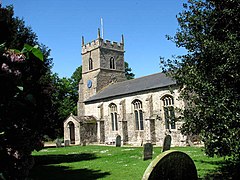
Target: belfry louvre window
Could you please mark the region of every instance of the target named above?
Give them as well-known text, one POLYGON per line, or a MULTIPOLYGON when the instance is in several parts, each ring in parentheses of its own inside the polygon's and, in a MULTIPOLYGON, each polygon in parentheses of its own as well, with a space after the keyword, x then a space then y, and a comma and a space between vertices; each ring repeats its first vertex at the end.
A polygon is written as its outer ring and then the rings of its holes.
POLYGON ((89 58, 89 70, 92 70, 93 68, 93 63, 92 58, 89 58))
POLYGON ((112 131, 118 131, 118 127, 117 114, 117 106, 115 104, 111 103, 109 106, 110 110, 110 114, 112 126, 112 131))
POLYGON ((115 69, 115 61, 113 57, 111 57, 110 60, 110 69, 115 69))
POLYGON ((172 96, 168 95, 167 95, 162 98, 164 112, 165 126, 166 129, 174 129, 176 128, 175 123, 175 117, 174 104, 174 100, 172 96))
POLYGON ((142 103, 140 100, 134 100, 132 104, 133 104, 134 111, 134 115, 135 121, 136 130, 144 130, 143 119, 142 103))

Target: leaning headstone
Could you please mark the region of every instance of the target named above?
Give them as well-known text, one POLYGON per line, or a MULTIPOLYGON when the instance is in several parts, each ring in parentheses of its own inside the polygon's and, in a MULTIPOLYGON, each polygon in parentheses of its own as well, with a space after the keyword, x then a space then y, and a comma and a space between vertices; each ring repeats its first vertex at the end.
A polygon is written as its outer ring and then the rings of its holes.
POLYGON ((86 142, 85 139, 82 143, 82 146, 86 146, 86 142))
POLYGON ((56 147, 61 147, 61 143, 62 143, 61 139, 56 139, 56 147))
POLYGON ((148 143, 144 144, 143 159, 144 160, 152 159, 153 151, 153 145, 151 143, 148 143))
POLYGON ((70 146, 70 140, 66 140, 65 139, 64 144, 65 147, 70 146))
POLYGON ((171 142, 171 136, 170 135, 166 135, 164 139, 163 145, 163 149, 162 152, 164 152, 168 150, 170 150, 171 142))
POLYGON ((116 147, 121 147, 121 136, 119 134, 116 138, 116 147))
POLYGON ((142 180, 154 180, 159 179, 166 180, 164 179, 175 180, 196 180, 198 179, 197 172, 195 165, 192 159, 186 154, 182 152, 173 150, 168 150, 170 151, 163 152, 152 161, 146 170, 143 176, 142 180))

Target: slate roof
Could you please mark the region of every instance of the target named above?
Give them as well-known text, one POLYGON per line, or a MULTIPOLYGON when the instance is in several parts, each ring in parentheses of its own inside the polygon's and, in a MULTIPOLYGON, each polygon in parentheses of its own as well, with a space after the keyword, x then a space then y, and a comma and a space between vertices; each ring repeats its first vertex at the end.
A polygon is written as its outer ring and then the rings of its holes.
POLYGON ((77 116, 71 115, 74 119, 80 123, 96 123, 96 118, 93 116, 77 116))
POLYGON ((150 75, 134 79, 116 83, 108 86, 101 91, 97 94, 91 97, 84 102, 88 102, 100 100, 108 98, 113 97, 130 94, 148 90, 166 87, 168 86, 175 85, 176 81, 169 77, 168 77, 163 73, 158 73, 150 75))

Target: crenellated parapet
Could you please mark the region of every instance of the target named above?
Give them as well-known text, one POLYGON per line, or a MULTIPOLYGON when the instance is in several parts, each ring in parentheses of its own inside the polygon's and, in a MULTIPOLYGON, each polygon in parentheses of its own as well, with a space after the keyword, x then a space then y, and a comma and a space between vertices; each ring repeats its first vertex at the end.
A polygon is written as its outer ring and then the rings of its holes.
POLYGON ((123 35, 122 38, 122 42, 119 43, 114 41, 105 40, 105 41, 100 37, 97 38, 97 39, 85 44, 84 43, 84 39, 82 36, 82 54, 84 54, 95 49, 100 48, 104 48, 117 51, 121 51, 124 52, 124 44, 123 35))
POLYGON ((105 40, 107 41, 102 41, 101 46, 103 48, 112 49, 122 51, 124 51, 124 44, 123 43, 119 43, 114 41, 105 40))
POLYGON ((82 44, 82 54, 84 54, 95 49, 96 49, 100 47, 102 43, 102 40, 103 39, 99 38, 97 39, 85 44, 82 44))

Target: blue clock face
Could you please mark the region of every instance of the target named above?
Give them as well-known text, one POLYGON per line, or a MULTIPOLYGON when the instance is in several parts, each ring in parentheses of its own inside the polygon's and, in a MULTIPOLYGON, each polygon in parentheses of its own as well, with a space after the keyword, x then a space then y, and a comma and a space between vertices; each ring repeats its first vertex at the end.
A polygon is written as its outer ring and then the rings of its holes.
POLYGON ((92 87, 92 82, 93 81, 89 80, 87 82, 87 87, 90 88, 92 87))

